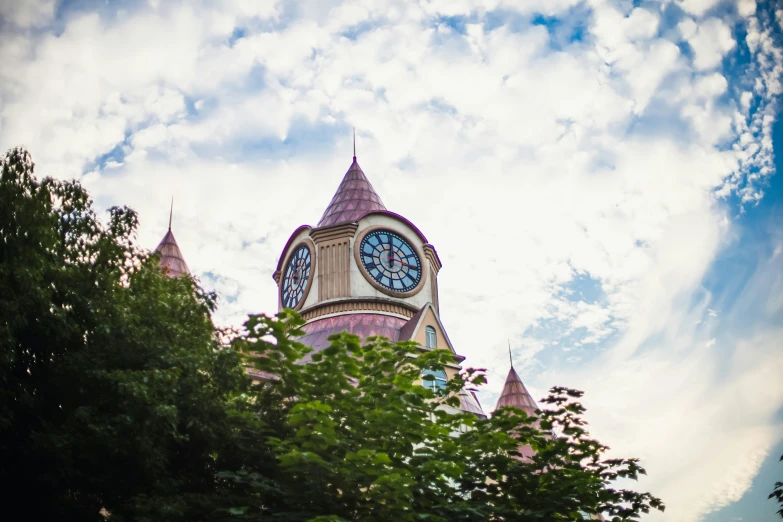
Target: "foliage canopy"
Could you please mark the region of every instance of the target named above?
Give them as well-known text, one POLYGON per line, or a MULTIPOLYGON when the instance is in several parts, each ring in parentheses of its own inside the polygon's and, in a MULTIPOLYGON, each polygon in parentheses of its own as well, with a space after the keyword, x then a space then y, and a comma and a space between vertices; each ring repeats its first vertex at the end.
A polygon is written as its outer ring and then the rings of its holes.
POLYGON ((36 520, 98 520, 104 507, 128 520, 161 519, 198 507, 204 495, 214 491, 214 453, 231 440, 228 406, 246 379, 232 350, 218 350, 210 315, 216 299, 187 278, 172 279, 161 275, 155 260, 134 244, 137 215, 128 208, 112 208, 107 226, 101 225, 83 188, 77 182, 33 178, 33 164, 27 151, 11 150, 0 165, 0 379, 0 461, 12 479, 5 482, 5 495, 17 510, 36 520))
MULTIPOLYGON (((783 519, 783 482, 776 482, 773 490, 770 494, 768 498, 776 500, 780 507, 776 513, 783 519)), ((779 460, 783 462, 783 456, 782 454, 779 460)))
POLYGON ((97 219, 87 193, 78 183, 35 179, 29 153, 16 148, 0 164, 0 458, 9 476, 6 512, 33 519, 82 520, 414 521, 514 520, 519 521, 579 520, 602 512, 612 520, 630 520, 664 505, 652 495, 613 487, 617 479, 634 479, 644 471, 635 459, 606 459, 606 448, 586 433, 578 391, 554 387, 535 418, 509 408, 486 419, 445 410, 458 404, 459 390, 483 383, 481 371, 468 370, 437 391, 421 385, 422 372, 454 363, 450 352, 422 349, 413 343, 374 338, 363 341, 347 332, 332 337, 330 347, 316 354, 297 341, 303 319, 288 309, 275 317, 251 315, 241 332, 224 332, 212 326, 215 295, 203 291, 191 277, 167 278, 158 270, 157 259, 135 245, 136 214, 128 208, 112 208, 106 226, 97 219), (250 365, 274 378, 255 384, 244 371, 250 365), (527 444, 537 452, 532 458, 522 458, 518 448, 527 444))

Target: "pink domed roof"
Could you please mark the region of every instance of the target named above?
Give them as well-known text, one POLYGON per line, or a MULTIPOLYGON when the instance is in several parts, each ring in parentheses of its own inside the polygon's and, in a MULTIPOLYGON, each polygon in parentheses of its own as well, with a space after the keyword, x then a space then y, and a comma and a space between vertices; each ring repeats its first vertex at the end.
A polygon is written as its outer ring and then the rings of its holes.
POLYGON ((358 336, 363 340, 371 336, 382 336, 394 341, 400 340, 400 330, 408 321, 407 319, 372 313, 360 313, 317 319, 302 326, 305 333, 298 341, 313 348, 314 353, 322 350, 330 345, 329 336, 346 330, 358 336))
POLYGON ((369 213, 376 211, 385 211, 386 207, 359 166, 354 155, 352 163, 320 220, 317 227, 325 227, 338 224, 357 221, 369 213))
MULTIPOLYGON (((327 348, 332 342, 327 339, 332 335, 345 331, 357 335, 364 341, 367 337, 376 336, 383 336, 392 341, 410 340, 410 336, 413 332, 411 325, 415 326, 421 314, 427 308, 426 304, 413 318, 409 319, 373 313, 357 313, 323 318, 314 320, 300 327, 306 333, 298 341, 314 349, 303 358, 303 362, 309 362, 312 354, 327 348)), ((461 410, 481 416, 485 416, 477 397, 471 390, 463 390, 459 397, 461 410)))
MULTIPOLYGON (((514 407, 522 410, 529 416, 536 417, 535 412, 538 408, 534 400, 522 382, 518 374, 512 366, 507 377, 502 393, 496 405, 496 410, 503 407, 514 407)), ((528 459, 535 455, 535 452, 530 445, 521 445, 518 449, 520 456, 514 458, 528 459)), ((539 422, 535 421, 534 426, 539 428, 539 422)))
POLYGON ((159 265, 169 277, 178 277, 184 274, 190 274, 189 269, 187 265, 170 228, 154 251, 160 254, 160 258, 159 265))
POLYGON ((538 408, 534 400, 522 382, 518 374, 512 366, 505 382, 503 390, 496 405, 496 409, 503 407, 514 407, 522 410, 530 416, 534 416, 534 413, 538 408))

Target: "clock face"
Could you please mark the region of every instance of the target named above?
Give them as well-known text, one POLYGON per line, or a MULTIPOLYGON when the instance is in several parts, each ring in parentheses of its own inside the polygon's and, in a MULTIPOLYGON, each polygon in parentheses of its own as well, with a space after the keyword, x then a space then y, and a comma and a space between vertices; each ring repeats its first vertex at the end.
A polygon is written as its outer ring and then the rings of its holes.
POLYGON ((305 244, 298 246, 291 256, 285 268, 282 280, 281 291, 281 300, 284 308, 296 308, 300 303, 304 297, 311 276, 312 258, 310 248, 305 244))
POLYGON ((369 232, 363 238, 360 245, 360 256, 361 262, 368 274, 380 285, 393 292, 407 292, 417 287, 422 277, 422 266, 421 261, 414 248, 404 239, 399 235, 391 231, 382 229, 369 232))

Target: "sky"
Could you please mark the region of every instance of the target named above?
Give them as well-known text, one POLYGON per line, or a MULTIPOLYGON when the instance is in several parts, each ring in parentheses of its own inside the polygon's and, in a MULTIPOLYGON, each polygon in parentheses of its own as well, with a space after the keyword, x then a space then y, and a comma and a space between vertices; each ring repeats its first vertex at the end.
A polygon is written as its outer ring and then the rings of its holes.
POLYGON ((768 2, 701 0, 628 1, 428 0, 177 1, 0 0, 0 148, 25 145, 34 157, 37 175, 81 179, 100 210, 125 204, 140 212, 139 243, 152 250, 166 231, 170 199, 174 197, 174 233, 193 273, 221 296, 217 322, 238 325, 248 313, 276 312, 276 287, 271 277, 286 240, 299 224, 315 225, 351 162, 354 125, 358 160, 388 209, 406 216, 422 230, 444 261, 439 278, 441 317, 457 350, 470 366, 486 368, 489 381, 479 394, 486 411, 492 409, 508 369, 509 339, 516 369, 536 399, 556 384, 582 389, 592 433, 618 456, 640 457, 649 474, 632 486, 663 498, 668 509, 644 521, 773 522, 775 505, 765 498, 783 474, 783 349, 783 184, 779 175, 783 130, 778 118, 783 67, 783 10, 768 2))

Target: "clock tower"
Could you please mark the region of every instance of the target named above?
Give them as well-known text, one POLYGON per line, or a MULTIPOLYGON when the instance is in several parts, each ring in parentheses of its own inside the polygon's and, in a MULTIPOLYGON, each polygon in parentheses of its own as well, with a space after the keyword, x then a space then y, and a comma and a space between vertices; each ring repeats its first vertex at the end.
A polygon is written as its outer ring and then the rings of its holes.
MULTIPOLYGON (((425 381, 430 386, 440 386, 459 371, 463 357, 457 354, 440 319, 437 277, 442 265, 435 248, 411 221, 387 209, 353 156, 353 161, 333 197, 316 226, 302 225, 295 230, 284 247, 273 277, 278 286, 278 309, 289 308, 298 310, 306 322, 302 328, 306 334, 299 340, 317 352, 327 347, 329 335, 346 330, 362 338, 378 335, 394 340, 412 340, 418 342, 425 349, 443 348, 453 351, 456 361, 443 372, 435 372, 433 381, 425 381)), ((473 392, 465 391, 460 396, 460 410, 483 416, 484 412, 473 392)))

